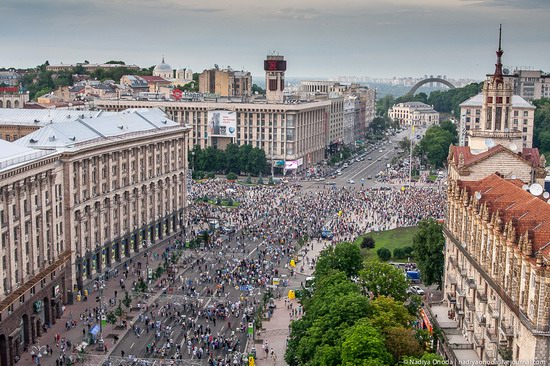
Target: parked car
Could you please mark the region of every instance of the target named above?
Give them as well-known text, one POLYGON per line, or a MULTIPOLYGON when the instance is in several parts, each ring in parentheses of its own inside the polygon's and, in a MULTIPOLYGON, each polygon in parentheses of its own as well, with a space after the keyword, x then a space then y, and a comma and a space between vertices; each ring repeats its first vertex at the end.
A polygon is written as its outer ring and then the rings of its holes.
POLYGON ((348 179, 347 183, 352 184, 356 183, 355 182, 353 179, 348 179))

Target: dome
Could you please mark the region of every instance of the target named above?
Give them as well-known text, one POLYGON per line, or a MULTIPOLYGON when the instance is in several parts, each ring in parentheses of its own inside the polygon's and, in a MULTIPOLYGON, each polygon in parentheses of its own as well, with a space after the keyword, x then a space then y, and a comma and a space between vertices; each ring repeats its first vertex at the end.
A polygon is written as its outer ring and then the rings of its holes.
POLYGON ((165 74, 169 74, 171 75, 173 71, 172 67, 164 62, 164 58, 163 58, 161 63, 155 66, 155 67, 153 70, 153 75, 156 76, 165 76, 165 74))

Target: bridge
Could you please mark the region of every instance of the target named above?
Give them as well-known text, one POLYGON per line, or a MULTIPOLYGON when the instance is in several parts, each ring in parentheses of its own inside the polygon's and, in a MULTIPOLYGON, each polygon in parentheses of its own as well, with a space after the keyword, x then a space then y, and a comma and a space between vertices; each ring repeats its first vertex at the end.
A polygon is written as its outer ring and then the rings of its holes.
POLYGON ((414 95, 417 90, 417 89, 426 84, 435 82, 438 83, 443 84, 450 88, 451 89, 455 89, 455 86, 447 80, 439 78, 429 78, 422 80, 415 84, 407 94, 410 95, 414 95))

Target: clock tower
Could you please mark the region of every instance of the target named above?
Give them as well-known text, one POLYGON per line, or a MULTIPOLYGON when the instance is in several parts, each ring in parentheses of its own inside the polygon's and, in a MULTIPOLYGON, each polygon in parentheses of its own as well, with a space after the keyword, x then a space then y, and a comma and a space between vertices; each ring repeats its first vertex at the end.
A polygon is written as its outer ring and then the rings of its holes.
POLYGON ((284 79, 286 68, 286 61, 284 60, 284 56, 276 55, 268 55, 264 63, 264 69, 266 73, 266 99, 268 103, 284 103, 284 97, 283 92, 285 84, 284 79))

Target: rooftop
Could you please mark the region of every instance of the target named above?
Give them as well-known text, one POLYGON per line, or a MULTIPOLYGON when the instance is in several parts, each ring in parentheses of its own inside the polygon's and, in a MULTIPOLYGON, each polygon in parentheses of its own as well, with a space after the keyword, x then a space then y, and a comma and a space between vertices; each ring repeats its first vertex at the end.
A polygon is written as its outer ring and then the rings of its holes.
POLYGON ((13 142, 10 142, 0 139, 0 172, 8 168, 10 168, 16 165, 40 158, 51 153, 46 151, 38 151, 34 149, 23 146, 18 145, 13 142))
POLYGON ((500 229, 502 230, 509 221, 517 234, 515 240, 526 233, 531 241, 534 254, 541 253, 547 260, 550 256, 550 212, 550 204, 546 202, 542 195, 536 196, 521 187, 521 183, 516 180, 506 180, 496 173, 478 181, 458 181, 458 185, 461 189, 465 189, 470 197, 478 191, 481 196, 478 201, 481 205, 485 204, 490 215, 498 213, 500 220, 500 229))
POLYGON ((53 123, 69 122, 79 119, 84 119, 95 118, 106 115, 112 115, 117 113, 115 112, 91 111, 81 111, 65 109, 14 109, 0 108, 0 125, 9 125, 7 124, 21 125, 44 126, 53 123))
POLYGON ((21 138, 15 142, 17 145, 30 148, 39 149, 55 150, 78 149, 80 146, 95 142, 99 142, 116 138, 120 138, 131 134, 156 132, 168 128, 175 128, 180 126, 178 123, 168 119, 164 113, 158 108, 147 110, 131 110, 119 113, 111 113, 93 118, 79 118, 75 120, 63 123, 49 124, 36 131, 21 138))
POLYGON ((540 159, 540 154, 537 148, 524 148, 522 152, 517 153, 498 143, 497 145, 485 151, 478 154, 473 154, 469 146, 451 146, 451 153, 449 156, 453 161, 454 165, 457 166, 460 164, 460 157, 462 154, 464 166, 465 167, 472 165, 500 152, 506 152, 526 161, 526 162, 535 167, 539 165, 540 159))

